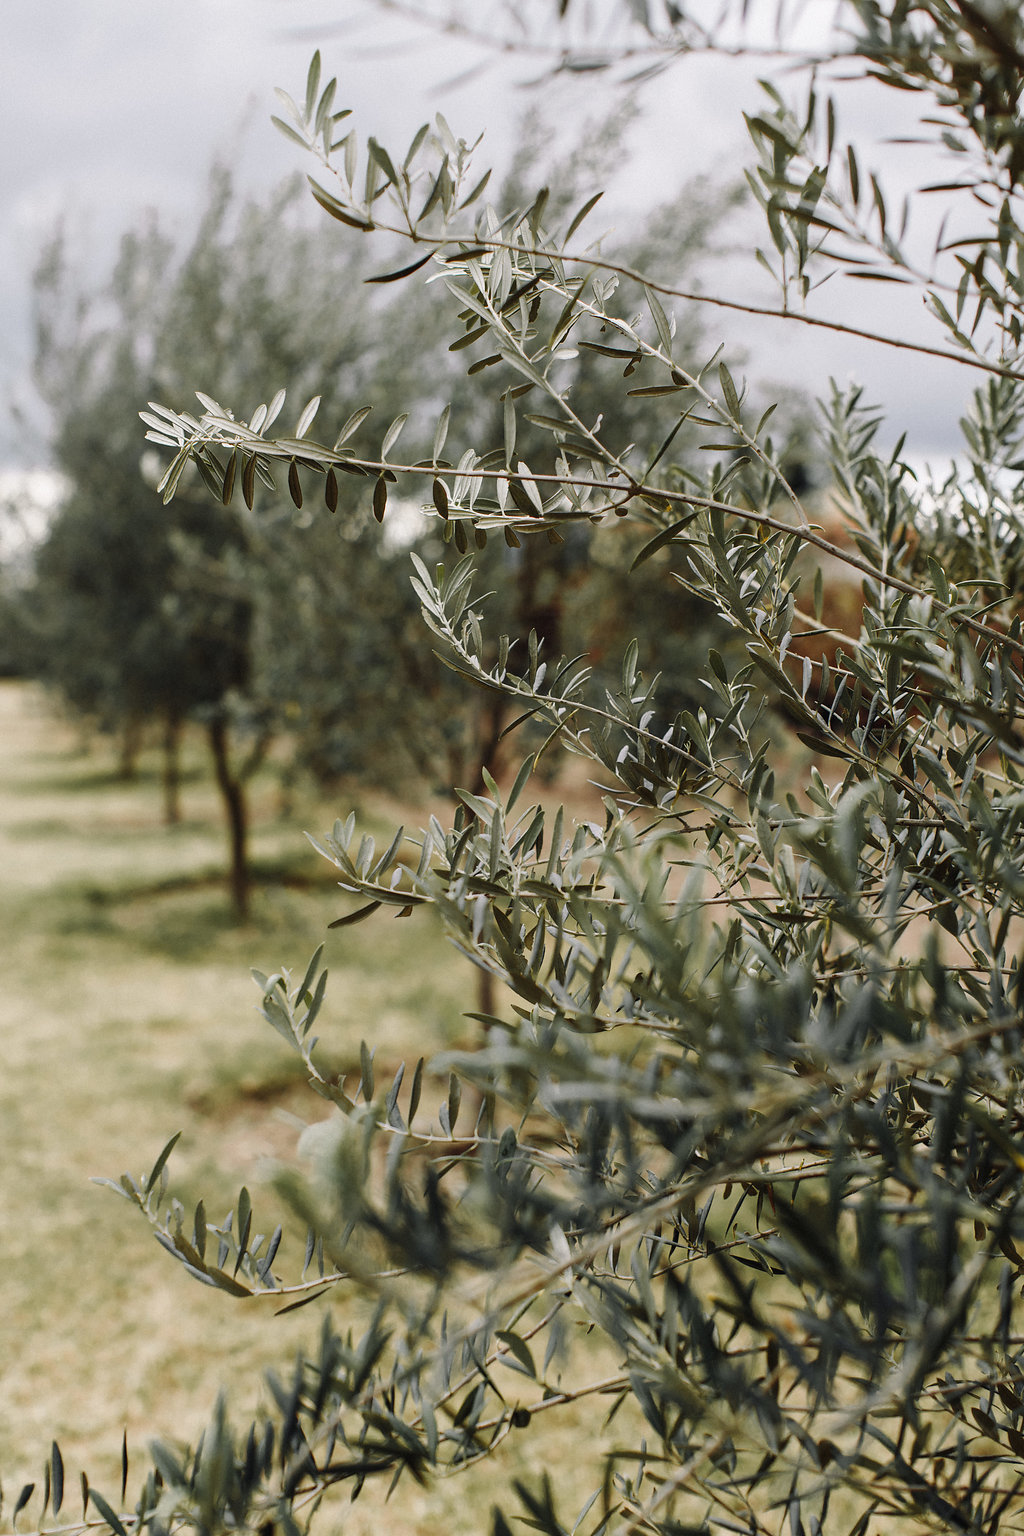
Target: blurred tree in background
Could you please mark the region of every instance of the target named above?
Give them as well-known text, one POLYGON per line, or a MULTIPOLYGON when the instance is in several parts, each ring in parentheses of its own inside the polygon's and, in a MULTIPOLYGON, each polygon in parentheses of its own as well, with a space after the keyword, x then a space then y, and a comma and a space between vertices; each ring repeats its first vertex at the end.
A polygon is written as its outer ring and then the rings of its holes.
MULTIPOLYGON (((480 389, 480 362, 447 347, 447 304, 426 302, 410 285, 367 287, 369 253, 354 231, 332 240, 306 220, 297 184, 279 190, 263 204, 239 201, 226 171, 216 171, 196 237, 182 252, 152 218, 126 233, 110 283, 89 290, 74 274, 67 238, 60 232, 43 253, 36 272, 37 381, 53 422, 52 459, 70 487, 14 603, 21 627, 20 666, 49 685, 70 708, 118 735, 124 772, 130 771, 144 728, 157 726, 163 743, 165 816, 173 822, 179 813, 179 745, 186 720, 202 721, 229 831, 231 893, 239 916, 247 912, 250 886, 247 785, 277 736, 290 743, 289 763, 325 784, 345 776, 398 786, 419 783, 448 792, 457 782, 481 789, 508 717, 499 693, 470 695, 422 644, 419 608, 408 579, 408 546, 432 561, 442 552, 440 520, 409 501, 396 539, 374 517, 369 487, 334 524, 304 508, 300 473, 211 514, 208 487, 194 472, 181 485, 169 516, 144 473, 132 420, 151 398, 179 398, 199 386, 207 399, 251 397, 269 381, 287 378, 336 422, 403 403, 403 444, 414 458, 428 453, 433 418, 447 397, 462 440, 492 431, 514 377, 498 357, 488 361, 487 390, 480 389)), ((552 647, 592 651, 614 669, 633 629, 631 606, 650 612, 651 595, 605 579, 581 528, 557 557, 538 562, 534 541, 481 554, 485 579, 497 590, 504 625, 524 634, 535 628, 552 647)), ((699 263, 736 194, 698 186, 687 190, 688 232, 673 259, 687 269, 699 263)), ((623 125, 589 131, 558 171, 562 204, 609 165, 623 125)), ((674 646, 706 643, 714 624, 697 602, 691 612, 661 604, 656 655, 675 663, 674 646)), ((585 353, 567 361, 580 411, 600 414, 595 360, 585 353)), ((662 209, 639 234, 637 252, 666 259, 678 220, 662 209)), ((536 169, 545 134, 534 121, 508 177, 510 193, 536 169)), ((625 397, 617 404, 617 427, 646 452, 644 400, 625 397)), ((524 422, 523 451, 541 430, 524 422)), ((696 347, 701 329, 695 319, 684 347, 696 347)))

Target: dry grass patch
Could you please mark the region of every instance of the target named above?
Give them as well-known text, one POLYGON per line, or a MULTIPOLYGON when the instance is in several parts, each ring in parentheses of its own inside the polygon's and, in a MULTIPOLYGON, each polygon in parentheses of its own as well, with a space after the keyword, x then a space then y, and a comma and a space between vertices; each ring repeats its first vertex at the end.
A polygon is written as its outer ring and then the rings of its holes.
MULTIPOLYGON (((312 1309, 275 1319, 273 1299, 241 1303, 195 1283, 159 1248, 138 1212, 89 1181, 95 1176, 143 1175, 168 1136, 183 1132, 172 1162, 172 1188, 188 1205, 203 1195, 214 1221, 234 1204, 241 1183, 250 1187, 258 1230, 269 1231, 282 1214, 267 1174, 275 1161, 294 1158, 297 1124, 331 1112, 304 1088, 299 1061, 258 1017, 249 967, 301 969, 322 938, 332 976, 321 1032, 326 1060, 340 1073, 356 1068, 362 1037, 377 1051, 377 1082, 386 1082, 398 1063, 472 1040, 475 978, 442 941, 431 913, 326 932, 345 904, 327 869, 301 834, 328 828, 341 807, 306 802, 282 822, 274 781, 257 786, 253 847, 261 878, 248 925, 235 925, 221 881, 223 842, 216 801, 193 747, 181 826, 164 827, 156 768, 144 758, 138 782, 119 782, 103 743, 84 754, 78 734, 53 716, 33 689, 5 682, 0 687, 0 901, 7 960, 1 1019, 4 1059, 0 1088, 0 1360, 0 1470, 7 1491, 39 1477, 53 1437, 59 1440, 71 1478, 82 1467, 108 1496, 119 1491, 122 1432, 139 1467, 149 1438, 195 1438, 224 1386, 237 1423, 257 1408, 264 1369, 289 1370, 296 1351, 313 1343, 319 1322, 312 1309)), ((509 1436, 494 1461, 421 1489, 404 1480, 385 1507, 384 1489, 371 1488, 339 1517, 348 1532, 478 1532, 499 1484, 551 1472, 573 1513, 599 1476, 601 1449, 614 1444, 621 1421, 603 1429, 609 1401, 596 1397, 546 1415, 543 1430, 509 1436)), ((383 804, 368 808, 372 830, 384 833, 395 820, 418 821, 421 811, 383 804)), ((367 1303, 338 1293, 332 1301, 338 1323, 360 1330, 367 1303)), ((282 1248, 282 1269, 297 1273, 302 1262, 300 1233, 282 1248)), ((590 1376, 608 1367, 585 1341, 579 1363, 590 1376)), ((427 1084, 424 1104, 443 1095, 427 1084)))
POLYGON ((334 977, 324 1029, 340 1062, 357 1059, 362 1034, 389 1059, 434 1051, 463 1033, 470 982, 427 922, 385 924, 332 936, 325 926, 342 908, 329 871, 305 843, 301 828, 329 826, 336 808, 305 805, 301 820, 275 820, 273 783, 258 793, 253 847, 258 864, 302 878, 259 885, 251 924, 235 926, 220 881, 222 838, 213 793, 202 783, 187 786, 184 825, 164 828, 154 773, 128 785, 117 780, 102 745, 84 756, 75 732, 52 717, 35 691, 9 682, 0 686, 0 915, 5 934, 6 972, 0 1023, 5 1058, 0 1090, 0 1237, 2 1248, 0 1462, 6 1486, 37 1476, 54 1435, 68 1458, 115 1486, 122 1430, 138 1448, 149 1436, 197 1433, 224 1382, 239 1414, 250 1411, 261 1365, 286 1366, 310 1329, 308 1313, 271 1322, 271 1305, 241 1305, 195 1284, 161 1252, 141 1218, 90 1178, 146 1171, 163 1142, 178 1129, 183 1132, 171 1174, 175 1190, 205 1194, 212 1214, 229 1208, 242 1181, 251 1188, 259 1220, 273 1223, 281 1213, 265 1178, 268 1159, 294 1154, 295 1131, 280 1110, 317 1116, 327 1108, 297 1091, 296 1061, 258 1016, 249 967, 302 966, 322 936, 334 977))

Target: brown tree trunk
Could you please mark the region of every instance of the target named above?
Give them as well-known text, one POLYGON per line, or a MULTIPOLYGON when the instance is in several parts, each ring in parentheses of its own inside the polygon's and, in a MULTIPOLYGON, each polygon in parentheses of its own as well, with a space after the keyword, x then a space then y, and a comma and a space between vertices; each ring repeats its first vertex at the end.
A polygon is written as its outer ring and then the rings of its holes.
POLYGON ((163 769, 162 780, 164 815, 165 825, 177 825, 181 818, 180 787, 180 746, 182 730, 182 722, 180 716, 170 713, 165 717, 163 741, 163 769))
MULTIPOLYGON (((507 702, 504 696, 496 692, 488 692, 481 710, 481 730, 474 775, 470 788, 472 793, 482 795, 486 793, 486 785, 483 776, 484 768, 496 778, 497 754, 507 715, 507 702)), ((494 1016, 495 998, 494 979, 489 971, 477 969, 477 1012, 494 1016)), ((484 1025, 485 1037, 489 1027, 484 1025)))
MULTIPOLYGON (((493 1017, 495 1012, 494 979, 490 971, 478 969, 477 974, 478 981, 477 990, 477 1011, 481 1014, 493 1017)), ((489 1033, 489 1025, 483 1024, 485 1036, 489 1033)))
POLYGON ((136 717, 132 716, 125 720, 120 730, 118 777, 126 782, 135 779, 137 769, 137 762, 142 743, 142 722, 136 717))
POLYGON ((497 754, 507 715, 507 702, 503 694, 489 690, 481 707, 481 718, 480 733, 472 781, 469 786, 471 793, 482 795, 487 791, 483 775, 485 769, 496 778, 497 754))
POLYGON ((238 921, 245 921, 248 917, 251 880, 247 851, 248 817, 244 780, 238 775, 232 772, 228 746, 228 728, 225 720, 217 715, 208 725, 208 735, 214 762, 216 779, 224 805, 228 829, 230 862, 229 885, 232 902, 238 921))

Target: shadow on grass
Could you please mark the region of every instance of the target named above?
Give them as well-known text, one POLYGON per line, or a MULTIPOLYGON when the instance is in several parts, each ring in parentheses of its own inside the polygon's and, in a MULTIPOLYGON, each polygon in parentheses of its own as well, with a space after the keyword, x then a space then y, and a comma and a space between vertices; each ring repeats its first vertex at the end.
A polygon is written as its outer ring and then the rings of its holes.
MULTIPOLYGON (((39 755, 40 771, 21 772, 5 780, 5 788, 11 793, 31 796, 50 793, 77 795, 117 792, 130 793, 136 791, 151 792, 155 799, 162 791, 163 777, 158 767, 140 765, 131 776, 125 776, 109 764, 91 766, 84 770, 76 755, 65 758, 66 767, 50 753, 39 755)), ((200 764, 182 769, 178 780, 181 788, 206 782, 208 776, 200 764)))
MULTIPOLYGON (((287 1058, 283 1061, 275 1054, 274 1058, 263 1063, 236 1063, 233 1070, 222 1064, 204 1085, 186 1094, 185 1103, 196 1113, 222 1122, 231 1115, 249 1116, 254 1109, 267 1111, 288 1106, 295 1099, 308 1107, 310 1090, 308 1075, 303 1061, 297 1056, 287 1058)), ((337 1076, 340 1069, 334 1069, 331 1075, 337 1076)))
MULTIPOLYGON (((50 816, 33 820, 11 823, 6 830, 8 841, 15 842, 47 841, 57 838, 82 844, 94 842, 97 837, 97 825, 92 822, 50 816)), ((205 818, 182 819, 172 825, 155 816, 141 815, 132 819, 129 828, 124 827, 124 817, 115 831, 123 835, 142 835, 160 839, 170 846, 177 840, 199 836, 211 837, 210 823, 205 818)))
POLYGON ((77 881, 59 886, 48 895, 46 927, 56 935, 119 939, 132 947, 184 964, 193 963, 222 949, 225 938, 245 940, 258 935, 288 936, 291 930, 307 939, 317 918, 310 908, 324 901, 324 927, 330 916, 325 908, 331 897, 331 882, 300 856, 253 861, 251 916, 243 923, 232 908, 223 868, 219 865, 139 883, 119 882, 107 885, 77 881), (275 898, 295 897, 297 905, 275 898))

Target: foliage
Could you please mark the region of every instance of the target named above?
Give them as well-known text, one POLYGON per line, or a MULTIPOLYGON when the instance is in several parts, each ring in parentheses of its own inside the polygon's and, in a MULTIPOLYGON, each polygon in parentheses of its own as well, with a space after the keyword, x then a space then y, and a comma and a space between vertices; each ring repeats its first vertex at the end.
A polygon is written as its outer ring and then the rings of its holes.
MULTIPOLYGON (((27 659, 75 707, 113 730, 149 716, 182 718, 196 703, 216 703, 228 689, 244 682, 245 665, 231 631, 245 629, 242 613, 196 614, 194 602, 182 611, 183 591, 175 592, 174 527, 140 477, 138 446, 123 423, 150 374, 142 358, 152 343, 156 317, 143 332, 139 306, 167 281, 168 243, 152 228, 125 239, 110 289, 105 330, 87 324, 69 289, 65 243, 59 234, 42 255, 36 272, 37 378, 55 418, 53 457, 70 487, 35 560, 30 601, 25 602, 27 659), (73 320, 61 312, 75 308, 73 320)), ((181 501, 174 522, 214 549, 226 540, 225 520, 181 501)))
MULTIPOLYGON (((303 975, 259 975, 265 1019, 299 1056, 334 1113, 304 1133, 310 1176, 280 1179, 308 1232, 305 1278, 285 1280, 246 1190, 220 1226, 168 1196, 166 1146, 148 1175, 118 1185, 193 1276, 234 1295, 375 1296, 376 1320, 357 1338, 325 1312, 318 1343, 272 1391, 266 1419, 235 1433, 220 1406, 196 1451, 160 1449, 133 1517, 93 1499, 112 1529, 299 1525, 337 1488, 462 1468, 544 1428, 552 1415, 620 1409, 621 1438, 582 1513, 562 1508, 550 1482, 497 1495, 494 1536, 520 1516, 541 1531, 869 1533, 889 1524, 990 1535, 1019 1523, 1024 1495, 1024 1213, 1021 1206, 1021 828, 1020 425, 1024 23, 1015 7, 956 0, 855 0, 802 99, 771 88, 751 125, 770 267, 792 324, 827 323, 798 308, 827 273, 896 279, 925 297, 941 340, 930 347, 981 378, 964 424, 970 468, 940 487, 922 486, 899 455, 876 452, 878 421, 856 392, 833 391, 822 410, 834 498, 850 529, 844 540, 813 524, 762 409, 717 352, 696 367, 677 354, 671 310, 681 291, 624 269, 579 232, 591 207, 552 221, 544 191, 514 209, 491 210, 468 147, 440 119, 398 157, 371 138, 362 153, 315 61, 285 130, 321 159, 313 196, 343 226, 405 234, 410 258, 389 280, 427 266, 459 307, 454 344, 500 358, 518 381, 503 390, 500 446, 446 458, 446 412, 423 462, 396 453, 398 423, 359 452, 354 427, 320 443, 305 408, 290 436, 272 436, 264 407, 244 421, 210 400, 196 416, 159 404, 147 418, 154 440, 173 451, 162 485, 169 500, 197 461, 228 491, 278 471, 344 507, 343 485, 368 481, 380 516, 399 480, 422 485, 459 557, 415 572, 424 618, 454 669, 557 737, 605 785, 603 812, 579 821, 528 803, 532 754, 505 789, 487 775, 453 817, 377 848, 349 816, 320 845, 355 904, 339 921, 434 909, 458 951, 500 985, 480 1049, 448 1057, 446 1090, 419 1064, 378 1085, 369 1048, 357 1078, 339 1081, 320 1065, 318 1033, 328 1027, 321 950, 303 975), (700 708, 668 709, 630 646, 617 690, 588 696, 585 662, 489 635, 471 553, 477 535, 556 542, 591 524, 645 532, 633 564, 665 565, 737 638, 731 658, 710 652, 700 708), (952 156, 968 229, 922 256, 839 125, 841 84, 862 73, 920 99, 922 129, 952 156), (609 395, 646 400, 655 448, 642 451, 577 408, 562 379, 571 350, 604 360, 609 395), (857 633, 828 634, 812 556, 856 572, 864 599, 857 633), (811 759, 764 727, 769 696, 784 707, 811 759), (546 435, 523 452, 523 422, 546 435)), ((688 6, 626 8, 653 64, 694 41, 688 6)), ((723 7, 741 29, 748 6, 723 7)))
POLYGON ((306 532, 290 504, 264 507, 260 518, 212 509, 198 475, 169 518, 141 469, 138 436, 129 423, 153 392, 181 389, 183 377, 222 391, 267 374, 298 373, 337 412, 350 408, 345 390, 377 386, 389 363, 373 356, 375 338, 356 332, 357 305, 332 304, 332 324, 315 323, 303 304, 322 304, 350 278, 361 253, 326 247, 296 219, 296 188, 279 189, 266 207, 239 204, 226 173, 216 173, 195 241, 181 253, 153 222, 126 233, 110 284, 89 291, 71 274, 66 237, 59 233, 42 256, 37 275, 37 376, 53 420, 53 457, 70 487, 20 593, 22 664, 76 709, 135 744, 142 724, 159 721, 165 733, 167 819, 177 819, 177 758, 182 725, 190 717, 204 721, 229 824, 234 904, 245 915, 249 887, 247 785, 274 735, 286 721, 304 759, 335 772, 351 763, 355 744, 371 757, 391 743, 381 726, 360 732, 378 713, 361 711, 366 685, 379 684, 385 669, 368 670, 351 609, 338 599, 341 573, 360 588, 362 632, 413 621, 414 611, 403 570, 384 548, 369 512, 361 530, 306 532), (280 623, 277 588, 284 576, 295 596, 315 583, 317 626, 280 623), (331 649, 333 714, 326 718, 309 658, 331 649), (346 704, 347 758, 332 739, 339 694, 346 704))
MULTIPOLYGON (((449 386, 464 431, 489 430, 493 410, 459 351, 447 352, 444 310, 422 305, 409 287, 377 289, 380 299, 367 309, 357 278, 368 275, 369 254, 357 234, 329 242, 300 219, 296 184, 276 190, 264 205, 239 203, 226 172, 218 170, 192 247, 180 252, 152 218, 125 234, 110 282, 91 289, 73 276, 67 237, 59 231, 41 257, 36 277, 37 379, 53 419, 52 456, 70 488, 25 580, 11 583, 19 666, 43 680, 73 709, 121 735, 127 770, 145 724, 159 723, 165 743, 166 819, 178 819, 179 744, 186 719, 205 721, 229 827, 233 894, 240 914, 249 904, 247 785, 274 735, 285 732, 293 754, 285 774, 310 769, 322 784, 346 776, 399 785, 417 779, 447 791, 456 782, 476 784, 504 723, 500 712, 469 694, 421 643, 418 605, 407 580, 407 544, 434 560, 442 548, 432 522, 411 508, 398 540, 389 542, 373 515, 371 486, 338 526, 303 510, 299 469, 288 475, 289 496, 245 476, 233 504, 212 512, 200 474, 188 475, 169 515, 143 476, 133 418, 153 393, 180 394, 199 378, 207 391, 231 395, 282 375, 314 391, 321 413, 354 420, 397 395, 406 401, 403 439, 424 454, 443 387, 449 386), (428 376, 417 359, 440 348, 444 362, 428 376)), ((588 585, 588 539, 576 537, 554 585, 529 552, 487 556, 487 578, 507 595, 502 622, 569 632, 578 649, 594 641, 586 601, 564 614, 563 593, 588 585)), ((699 257, 720 198, 696 187, 690 193, 692 231, 678 257, 687 264, 699 257)), ((621 128, 611 122, 575 156, 566 183, 602 165, 621 128)), ((510 186, 532 167, 542 139, 539 124, 526 135, 510 186)), ((599 409, 586 367, 575 367, 574 390, 595 414, 599 409)), ((631 627, 627 604, 604 597, 604 617, 621 629, 631 627)), ((622 426, 642 438, 641 401, 619 412, 622 426)), ((668 241, 664 218, 645 237, 656 254, 668 241)), ((220 495, 227 466, 201 466, 220 495)), ((686 346, 695 350, 699 327, 693 325, 686 346)))

